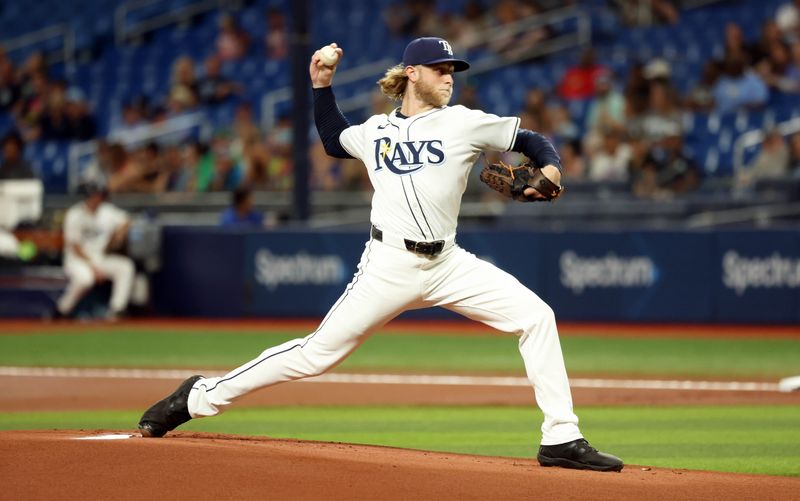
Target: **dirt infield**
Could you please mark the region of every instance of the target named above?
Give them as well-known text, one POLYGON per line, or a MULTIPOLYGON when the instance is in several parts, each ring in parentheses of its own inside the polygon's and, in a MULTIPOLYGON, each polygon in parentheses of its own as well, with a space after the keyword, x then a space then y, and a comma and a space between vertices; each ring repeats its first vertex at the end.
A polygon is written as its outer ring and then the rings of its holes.
POLYGON ((560 499, 670 500, 713 499, 792 499, 800 489, 800 479, 679 470, 649 469, 629 465, 620 473, 597 473, 541 467, 533 460, 449 454, 371 446, 234 437, 218 435, 179 433, 165 439, 75 440, 98 432, 55 431, 0 432, 0 455, 2 459, 2 499, 238 499, 347 500, 380 499, 386 501, 416 499, 560 499))

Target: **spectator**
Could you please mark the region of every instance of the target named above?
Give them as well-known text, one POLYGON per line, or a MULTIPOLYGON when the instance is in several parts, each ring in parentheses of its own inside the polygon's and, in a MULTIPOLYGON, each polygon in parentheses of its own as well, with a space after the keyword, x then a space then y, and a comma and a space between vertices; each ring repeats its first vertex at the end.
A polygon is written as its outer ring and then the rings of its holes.
POLYGON ((757 73, 770 89, 776 90, 780 92, 789 92, 793 90, 793 82, 789 72, 791 65, 791 59, 789 49, 781 42, 775 42, 769 48, 769 54, 758 63, 756 67, 757 73))
POLYGON ((785 92, 798 93, 800 92, 800 40, 793 42, 790 48, 791 52, 791 61, 787 70, 784 90, 785 92))
POLYGON ((595 62, 595 56, 592 49, 586 49, 582 54, 578 64, 569 68, 558 85, 558 92, 561 97, 568 100, 580 100, 592 98, 596 94, 595 84, 600 74, 608 71, 605 67, 595 62))
POLYGON ((218 104, 233 96, 240 94, 242 90, 239 84, 231 80, 224 78, 221 73, 221 60, 218 54, 212 54, 206 58, 204 64, 205 74, 203 78, 199 80, 197 85, 199 100, 204 104, 213 105, 218 104))
POLYGON ((648 80, 650 84, 660 82, 669 83, 672 71, 669 62, 662 58, 655 58, 646 64, 643 69, 643 77, 648 80))
POLYGON ((107 201, 107 192, 103 186, 95 183, 84 183, 80 189, 84 199, 71 207, 66 214, 64 222, 64 270, 69 280, 67 288, 58 301, 57 311, 60 316, 69 316, 83 295, 99 282, 110 280, 113 286, 109 312, 107 316, 108 320, 116 320, 127 308, 133 284, 135 270, 133 262, 129 257, 119 254, 126 244, 130 221, 126 213, 107 201))
POLYGON ((724 51, 723 60, 720 65, 726 60, 733 58, 742 59, 747 66, 754 62, 756 50, 754 46, 746 43, 743 30, 740 25, 734 22, 729 22, 725 24, 724 41, 724 51))
POLYGON ((741 188, 749 186, 762 179, 771 179, 784 177, 788 174, 789 170, 790 153, 785 140, 781 133, 777 129, 773 129, 767 132, 761 149, 751 165, 736 174, 736 186, 741 188))
POLYGON ((289 52, 288 33, 285 16, 281 10, 277 8, 269 8, 266 13, 266 24, 267 28, 265 36, 265 45, 267 57, 270 59, 278 60, 286 58, 289 52))
POLYGON ((293 159, 292 153, 293 143, 293 134, 291 121, 288 115, 280 116, 274 128, 268 133, 267 144, 270 154, 270 158, 268 170, 274 189, 283 190, 290 189, 292 185, 293 159))
POLYGON ((658 141, 676 130, 680 131, 682 127, 682 113, 673 89, 667 83, 659 81, 652 84, 650 88, 649 105, 647 111, 638 119, 633 119, 628 126, 632 134, 642 136, 649 141, 658 141))
POLYGON ((155 142, 150 142, 143 148, 137 152, 137 162, 134 164, 139 167, 138 172, 138 183, 130 190, 147 193, 156 193, 163 192, 167 186, 170 174, 164 167, 164 159, 161 146, 155 142))
POLYGON ((585 164, 581 149, 581 144, 579 140, 575 140, 562 143, 559 149, 559 153, 561 160, 562 169, 565 179, 570 180, 580 180, 585 178, 586 174, 585 164))
POLYGON ((215 174, 214 165, 214 156, 206 144, 192 142, 184 146, 182 153, 182 170, 188 172, 188 180, 186 188, 188 191, 203 192, 210 191, 215 174))
POLYGON ((89 107, 85 100, 82 92, 77 87, 72 87, 67 90, 65 108, 66 119, 71 131, 70 135, 72 139, 83 141, 87 141, 96 137, 96 125, 94 120, 89 111, 89 107))
POLYGON ((781 45, 785 46, 780 30, 774 20, 768 19, 763 23, 762 28, 761 35, 756 43, 753 47, 753 57, 749 64, 756 66, 763 61, 769 59, 775 45, 781 45))
POLYGON ((572 119, 568 109, 562 102, 555 102, 547 108, 546 118, 548 125, 548 129, 552 131, 552 135, 556 143, 559 144, 577 139, 580 133, 578 127, 572 119))
POLYGON ((237 105, 234 115, 233 124, 234 140, 233 147, 237 154, 242 154, 244 142, 250 139, 260 140, 262 133, 259 126, 255 121, 252 105, 248 102, 242 102, 237 105))
POLYGON ((249 35, 240 28, 231 14, 226 13, 221 16, 219 23, 219 32, 215 41, 217 55, 224 61, 233 61, 241 59, 246 54, 249 44, 249 35))
POLYGON ((589 107, 585 127, 587 132, 585 141, 586 149, 590 154, 601 145, 603 131, 612 128, 623 126, 625 122, 625 100, 622 94, 614 89, 610 74, 602 73, 597 76, 596 87, 596 95, 589 107))
MULTIPOLYGON (((634 194, 641 197, 650 198, 669 198, 676 194, 684 193, 695 189, 699 183, 700 175, 697 165, 684 150, 682 137, 679 130, 675 129, 669 133, 646 153, 639 168, 634 172, 633 185, 634 194)), ((636 162, 637 155, 634 146, 634 151, 632 155, 632 165, 636 162)))
POLYGON ((781 5, 776 11, 775 20, 776 24, 780 30, 784 39, 792 43, 800 39, 800 0, 792 0, 781 5))
POLYGON ((719 64, 712 60, 705 63, 700 80, 691 88, 686 97, 685 101, 685 105, 689 110, 703 112, 711 111, 714 107, 714 103, 713 90, 720 73, 719 64))
POLYGON ((628 166, 632 157, 632 150, 630 146, 624 142, 624 128, 620 125, 616 127, 610 127, 604 131, 602 145, 599 150, 593 153, 590 159, 590 166, 588 178, 593 181, 605 181, 620 182, 627 181, 629 176, 628 171, 628 166))
POLYGON ((754 71, 746 69, 742 58, 728 58, 724 63, 723 73, 718 80, 714 87, 713 93, 716 110, 721 113, 731 113, 743 108, 757 108, 763 106, 768 98, 768 90, 766 85, 754 71))
MULTIPOLYGON (((548 95, 543 89, 537 88, 532 88, 527 91, 522 112, 529 114, 536 121, 537 126, 546 120, 548 95)), ((535 131, 539 129, 531 129, 535 131)))
POLYGON ((0 180, 32 179, 36 177, 31 166, 23 156, 25 143, 19 133, 12 131, 4 136, 2 140, 2 163, 0 163, 0 180))
POLYGON ((312 185, 312 189, 327 191, 332 191, 338 189, 340 185, 340 160, 326 154, 323 143, 318 140, 313 143, 311 148, 310 157, 312 168, 312 174, 311 179, 312 185))
POLYGON ((175 113, 179 113, 194 107, 198 104, 198 91, 193 60, 187 56, 181 56, 174 62, 172 73, 171 88, 168 100, 168 106, 171 112, 175 113))
POLYGON ((36 127, 31 130, 30 136, 34 138, 63 141, 78 140, 86 141, 95 137, 96 131, 94 122, 88 112, 88 108, 82 100, 82 93, 76 88, 68 90, 66 82, 62 80, 52 82, 44 111, 36 127))
POLYGON ((25 134, 31 133, 35 137, 37 126, 45 112, 48 100, 49 82, 44 72, 37 72, 32 74, 25 84, 22 88, 22 102, 19 125, 23 126, 25 134))
POLYGON ((162 170, 158 179, 155 191, 159 193, 168 191, 172 192, 177 191, 187 191, 190 172, 184 170, 183 160, 180 147, 173 145, 169 145, 164 148, 161 161, 162 170))
POLYGON ((252 106, 245 102, 238 105, 235 113, 233 125, 234 137, 231 147, 234 157, 241 159, 245 181, 251 189, 271 189, 271 180, 268 169, 270 155, 266 146, 261 139, 262 135, 261 130, 254 120, 252 106))
POLYGON ((214 176, 209 189, 216 191, 230 191, 234 190, 240 186, 243 176, 241 166, 238 159, 235 155, 231 148, 231 139, 228 133, 220 133, 213 140, 212 147, 214 163, 214 176))
POLYGON ((148 192, 148 184, 145 178, 146 172, 144 167, 137 158, 131 155, 122 144, 114 143, 109 146, 108 155, 108 167, 110 170, 107 174, 107 188, 110 193, 139 192, 148 192))
POLYGON ((640 62, 635 62, 631 67, 626 77, 625 91, 625 101, 626 119, 635 117, 644 113, 648 105, 650 90, 650 81, 645 76, 645 66, 640 62))
POLYGON ((264 226, 264 215, 253 209, 253 195, 251 190, 246 187, 240 187, 233 191, 232 201, 232 205, 226 209, 221 215, 220 220, 220 226, 225 227, 232 227, 243 228, 247 227, 258 228, 264 226))
POLYGON ((115 124, 112 130, 108 135, 109 141, 124 141, 130 132, 137 127, 148 124, 148 98, 145 96, 138 96, 122 103, 121 121, 115 124))
POLYGON ((22 65, 19 72, 19 80, 22 87, 23 97, 27 96, 29 92, 28 89, 35 75, 43 76, 46 82, 48 79, 48 70, 46 60, 43 51, 36 51, 30 55, 22 65))
POLYGON ((9 112, 15 112, 14 107, 18 104, 21 97, 21 88, 17 78, 16 71, 14 66, 10 59, 6 58, 0 58, 0 112, 6 113, 9 112))

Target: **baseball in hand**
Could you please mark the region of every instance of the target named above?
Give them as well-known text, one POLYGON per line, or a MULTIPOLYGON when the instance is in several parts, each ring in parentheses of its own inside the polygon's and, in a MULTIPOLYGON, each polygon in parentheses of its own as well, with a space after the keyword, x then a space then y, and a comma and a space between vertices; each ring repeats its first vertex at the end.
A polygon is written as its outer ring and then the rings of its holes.
POLYGON ((321 48, 319 52, 321 62, 326 66, 332 67, 338 62, 339 56, 336 50, 329 45, 321 48))

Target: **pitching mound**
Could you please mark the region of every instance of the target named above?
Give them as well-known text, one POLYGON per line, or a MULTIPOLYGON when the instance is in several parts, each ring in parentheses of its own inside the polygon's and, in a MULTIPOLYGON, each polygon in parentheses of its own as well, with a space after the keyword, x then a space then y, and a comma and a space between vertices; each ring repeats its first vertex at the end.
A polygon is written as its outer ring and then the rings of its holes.
POLYGON ((731 499, 788 499, 800 491, 800 479, 628 467, 620 473, 596 473, 541 467, 533 460, 448 454, 391 448, 190 433, 178 433, 162 439, 99 437, 108 434, 119 437, 123 432, 73 431, 17 431, 0 433, 0 499, 315 499, 460 499, 614 499, 618 500, 731 499))

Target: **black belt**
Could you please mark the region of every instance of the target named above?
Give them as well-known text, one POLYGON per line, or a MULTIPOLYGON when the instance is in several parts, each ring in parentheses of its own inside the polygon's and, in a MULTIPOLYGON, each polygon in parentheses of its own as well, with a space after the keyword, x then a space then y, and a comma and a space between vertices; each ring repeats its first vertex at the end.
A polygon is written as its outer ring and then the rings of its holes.
MULTIPOLYGON (((403 239, 406 249, 412 252, 425 255, 432 256, 440 254, 444 248, 445 242, 444 240, 439 240, 428 242, 417 242, 407 239, 403 239)), ((383 241, 383 232, 374 226, 371 226, 371 236, 376 240, 383 241)))

